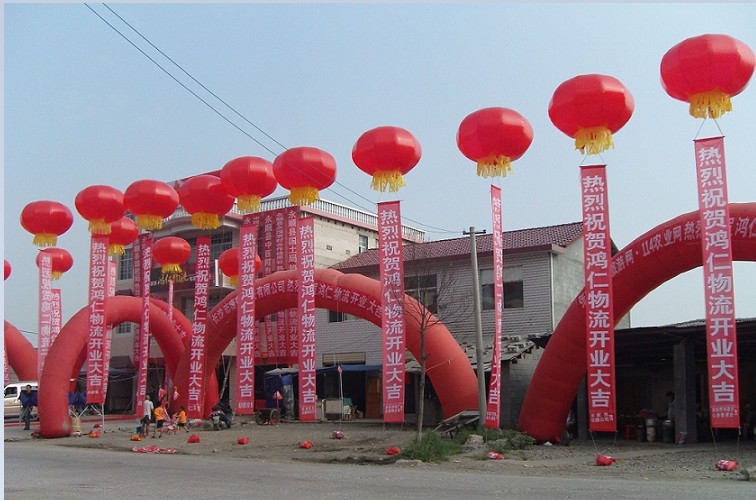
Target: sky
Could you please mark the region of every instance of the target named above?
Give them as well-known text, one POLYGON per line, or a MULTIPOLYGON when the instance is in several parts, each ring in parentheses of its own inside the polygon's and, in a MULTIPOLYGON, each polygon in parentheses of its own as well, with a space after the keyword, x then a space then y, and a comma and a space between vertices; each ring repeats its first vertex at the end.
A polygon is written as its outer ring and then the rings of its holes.
MULTIPOLYGON (((404 223, 426 230, 430 240, 460 237, 470 228, 491 230, 489 180, 475 176, 475 164, 461 154, 456 143, 457 127, 468 114, 485 107, 502 106, 523 114, 535 131, 530 149, 513 164, 514 174, 492 181, 501 187, 505 231, 581 221, 579 165, 601 163, 607 164, 611 234, 619 249, 662 222, 697 209, 693 139, 724 134, 730 202, 756 200, 756 83, 733 99, 733 111, 716 121, 689 117, 687 104, 667 96, 660 82, 659 64, 666 51, 687 38, 707 33, 729 34, 756 49, 756 4, 387 3, 187 4, 107 4, 147 41, 101 4, 3 4, 4 45, 3 254, 13 268, 4 286, 4 318, 37 342, 37 249, 19 221, 21 210, 32 201, 55 199, 73 211, 75 223, 57 242, 74 256, 74 267, 54 284, 62 289, 64 321, 87 304, 88 223, 74 209, 75 195, 89 185, 104 184, 123 190, 138 179, 172 180, 219 169, 231 159, 247 155, 273 159, 287 147, 313 146, 331 153, 337 161, 337 183, 321 192, 321 198, 374 212, 376 202, 400 198, 404 223), (592 72, 617 77, 633 95, 636 109, 628 123, 614 135, 615 148, 586 159, 548 119, 547 108, 555 89, 567 79, 592 72), (352 163, 351 150, 361 133, 383 124, 404 127, 419 140, 423 153, 419 164, 405 177, 407 185, 396 194, 378 193, 370 189, 370 178, 352 163), (97 12, 172 75, 173 79, 91 11, 97 12), (163 56, 156 47, 232 108, 226 107, 163 56), (175 81, 180 81, 216 109, 217 113, 175 81)), ((705 317, 702 273, 699 268, 672 279, 644 298, 631 312, 633 326, 661 325, 705 317)), ((756 263, 735 263, 735 296, 737 317, 756 317, 756 263)))

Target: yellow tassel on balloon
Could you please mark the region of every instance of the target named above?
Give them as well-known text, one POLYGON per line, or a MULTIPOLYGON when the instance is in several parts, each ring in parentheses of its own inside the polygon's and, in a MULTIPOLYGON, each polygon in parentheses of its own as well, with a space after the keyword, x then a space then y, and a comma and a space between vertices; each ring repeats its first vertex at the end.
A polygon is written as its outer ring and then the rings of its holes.
POLYGON ((598 154, 614 146, 611 133, 606 127, 601 126, 597 127, 585 128, 578 130, 574 137, 575 141, 575 146, 581 153, 585 154, 587 149, 588 154, 598 154))
POLYGON ((162 274, 166 275, 170 275, 181 274, 182 270, 180 264, 176 263, 165 263, 161 267, 162 274))
POLYGON ((719 91, 712 91, 696 94, 690 97, 690 104, 689 109, 690 115, 696 118, 705 118, 709 117, 715 119, 719 118, 726 113, 732 111, 732 103, 729 95, 719 91))
POLYGON ((61 279, 63 273, 61 272, 55 271, 51 271, 51 280, 53 281, 61 279))
POLYGON ((230 286, 234 286, 234 287, 238 285, 238 275, 234 275, 229 277, 229 282, 230 286))
POLYGON ((503 177, 512 172, 511 161, 509 157, 501 155, 490 155, 477 161, 477 175, 485 178, 492 177, 503 177))
POLYGON ((293 187, 290 191, 289 199, 292 204, 298 206, 302 206, 309 205, 320 199, 318 189, 310 186, 302 186, 300 187, 293 187))
POLYGON ((115 256, 120 255, 124 255, 125 252, 125 248, 123 244, 111 243, 108 247, 108 255, 115 256))
POLYGON ((33 244, 38 247, 55 247, 57 243, 57 235, 50 233, 40 233, 34 235, 33 244))
POLYGON ((237 209, 243 214, 256 213, 260 211, 261 201, 261 197, 258 195, 240 195, 237 200, 237 209))
POLYGON ((221 226, 220 220, 218 214, 212 213, 208 213, 198 212, 191 215, 192 216, 191 222, 193 226, 202 229, 216 229, 221 226))
POLYGON ((93 219, 89 221, 89 230, 91 234, 107 235, 111 233, 111 224, 107 222, 103 219, 93 219))
POLYGON ((395 192, 406 185, 404 179, 400 170, 379 170, 374 173, 372 179, 371 188, 377 191, 385 192, 387 188, 391 192, 395 192))
POLYGON ((142 214, 136 216, 136 223, 139 228, 145 230, 158 230, 162 229, 163 225, 163 217, 156 215, 142 214))

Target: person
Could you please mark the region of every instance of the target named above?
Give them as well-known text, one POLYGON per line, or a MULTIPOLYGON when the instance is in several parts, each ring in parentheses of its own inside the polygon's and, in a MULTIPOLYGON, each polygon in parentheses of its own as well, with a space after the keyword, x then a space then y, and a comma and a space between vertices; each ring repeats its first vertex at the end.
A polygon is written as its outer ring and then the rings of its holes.
POLYGON ((154 406, 151 400, 149 395, 145 396, 144 406, 143 417, 141 421, 142 425, 142 437, 147 437, 149 433, 149 430, 152 417, 152 414, 154 410, 154 406))
POLYGON ((22 406, 21 419, 24 423, 24 430, 30 430, 31 417, 33 408, 37 406, 37 393, 31 389, 31 385, 27 384, 25 388, 21 393, 19 397, 22 406))
POLYGON ((184 406, 180 406, 180 410, 174 417, 177 421, 178 428, 183 428, 188 434, 189 430, 187 425, 187 417, 186 412, 184 406))
POLYGON ((231 428, 231 423, 228 417, 223 410, 223 406, 220 402, 212 408, 211 419, 215 420, 216 416, 221 422, 223 422, 226 428, 231 428))
POLYGON ((163 405, 163 404, 167 399, 167 392, 165 388, 161 385, 160 386, 158 392, 158 400, 157 402, 158 406, 163 405))
POLYGON ((165 419, 166 411, 165 407, 166 403, 162 403, 157 406, 154 411, 155 423, 155 429, 152 436, 154 439, 156 435, 159 431, 159 438, 162 438, 165 419))
POLYGON ((666 394, 667 404, 666 419, 674 421, 675 419, 675 397, 674 392, 668 391, 666 394))

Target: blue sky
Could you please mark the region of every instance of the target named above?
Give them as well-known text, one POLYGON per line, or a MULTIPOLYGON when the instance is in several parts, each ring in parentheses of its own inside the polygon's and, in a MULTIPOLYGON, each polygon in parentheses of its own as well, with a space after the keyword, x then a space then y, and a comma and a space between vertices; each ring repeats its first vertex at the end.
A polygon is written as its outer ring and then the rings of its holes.
MULTIPOLYGON (((74 257, 74 268, 61 279, 65 320, 86 304, 87 224, 72 208, 76 193, 92 184, 107 184, 123 190, 135 180, 150 178, 169 180, 218 169, 237 156, 254 155, 272 159, 286 147, 315 146, 330 152, 338 162, 337 184, 320 194, 325 199, 370 210, 383 198, 369 188, 370 178, 351 163, 351 146, 364 131, 382 125, 399 125, 414 134, 424 149, 419 165, 406 176, 407 187, 399 191, 405 223, 426 229, 430 239, 458 237, 469 227, 491 230, 488 181, 475 176, 475 166, 458 151, 455 140, 457 126, 467 114, 484 107, 503 105, 527 117, 536 134, 530 149, 514 164, 515 174, 496 182, 503 190, 504 230, 580 221, 579 168, 583 158, 548 119, 547 107, 554 90, 563 81, 583 73, 607 73, 623 82, 636 99, 634 116, 615 137, 615 148, 588 163, 607 163, 612 238, 620 248, 663 221, 697 208, 692 139, 720 134, 714 122, 690 118, 686 104, 668 97, 660 84, 659 65, 664 52, 686 38, 706 33, 728 33, 756 49, 756 4, 399 4, 113 4, 109 6, 176 62, 276 141, 270 140, 197 86, 100 4, 89 5, 263 146, 236 129, 171 79, 82 4, 4 4, 4 256, 14 268, 5 286, 4 317, 23 331, 36 332, 37 274, 32 236, 19 226, 20 211, 31 201, 50 199, 65 203, 75 213, 75 226, 58 240, 74 257)), ((756 200, 755 83, 733 100, 734 111, 717 121, 726 138, 730 202, 756 200)), ((695 269, 653 291, 631 313, 636 327, 704 318, 702 273, 695 269)), ((741 317, 756 317, 756 271, 754 263, 735 264, 736 312, 741 317)))

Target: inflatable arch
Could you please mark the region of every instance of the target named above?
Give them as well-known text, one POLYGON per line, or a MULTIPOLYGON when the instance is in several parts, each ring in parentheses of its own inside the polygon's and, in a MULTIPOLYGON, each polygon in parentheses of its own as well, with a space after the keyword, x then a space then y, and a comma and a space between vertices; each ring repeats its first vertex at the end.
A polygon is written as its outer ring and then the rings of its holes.
MULTIPOLYGON (((466 355, 444 324, 436 322, 426 332, 427 366, 434 367, 426 372, 436 390, 445 416, 449 417, 464 410, 477 408, 477 377, 466 355)), ((314 278, 316 291, 315 306, 347 313, 380 325, 380 282, 358 274, 346 274, 330 269, 316 269, 314 278)), ((256 282, 256 318, 297 306, 297 295, 296 291, 297 275, 295 270, 276 272, 256 282)), ((226 297, 209 314, 207 330, 207 376, 215 367, 224 351, 236 334, 236 291, 226 297)), ((407 348, 419 360, 420 339, 418 318, 411 314, 405 313, 407 348)), ((175 381, 180 394, 187 394, 189 354, 187 349, 178 365, 175 381)), ((405 303, 414 302, 413 298, 405 295, 405 303)), ((186 398, 179 397, 181 404, 186 404, 186 398)), ((408 305, 406 311, 417 310, 408 305)))
POLYGON ((36 350, 29 341, 17 328, 7 321, 4 321, 4 335, 5 347, 8 359, 8 364, 14 371, 19 380, 37 380, 37 354, 36 350))
MULTIPOLYGON (((572 303, 555 330, 533 375, 520 412, 519 423, 520 429, 539 441, 559 440, 572 402, 586 371, 584 289, 572 303)), ((631 308, 656 287, 678 275, 702 265, 699 212, 695 211, 680 216, 656 227, 635 240, 612 258, 614 317, 616 322, 627 314, 631 308)), ((730 204, 733 261, 756 261, 756 203, 730 204)))
MULTIPOLYGON (((84 307, 67 322, 51 347, 40 381, 39 409, 40 417, 40 434, 46 438, 68 437, 71 431, 71 424, 68 412, 68 384, 73 369, 76 374, 85 361, 88 330, 88 308, 84 307)), ((152 298, 150 306, 150 329, 164 356, 169 374, 175 374, 177 364, 184 350, 184 345, 178 332, 191 331, 191 324, 177 309, 173 309, 173 323, 169 320, 166 313, 168 305, 162 301, 152 298)), ((140 323, 142 316, 142 298, 127 296, 116 296, 109 299, 106 315, 107 324, 115 326, 126 321, 140 323)), ((217 401, 217 388, 213 391, 208 391, 208 400, 217 401)))

